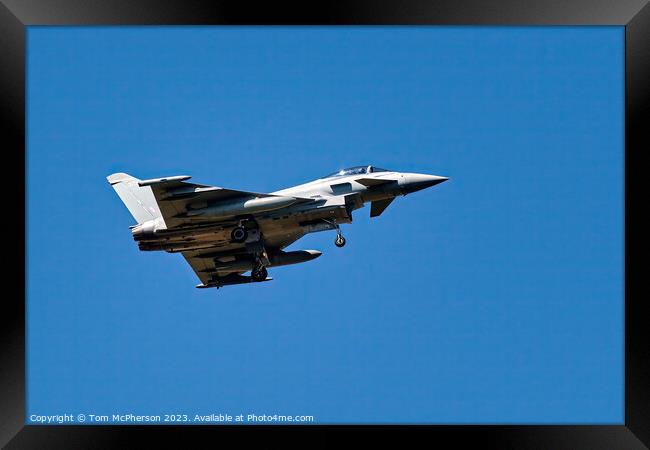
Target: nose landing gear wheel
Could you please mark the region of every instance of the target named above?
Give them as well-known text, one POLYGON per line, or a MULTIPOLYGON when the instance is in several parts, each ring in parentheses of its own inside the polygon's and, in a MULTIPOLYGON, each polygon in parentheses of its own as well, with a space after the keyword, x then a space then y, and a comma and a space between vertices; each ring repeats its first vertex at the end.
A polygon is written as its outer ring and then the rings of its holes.
POLYGON ((340 248, 346 245, 346 239, 341 235, 337 235, 337 236, 334 242, 336 246, 340 248))
POLYGON ((231 233, 231 237, 234 242, 240 243, 244 242, 247 238, 248 234, 247 230, 243 227, 237 227, 233 229, 231 233))
POLYGON ((251 275, 254 281, 258 282, 266 280, 267 276, 268 276, 268 272, 266 268, 262 266, 262 267, 257 268, 252 271, 251 275))

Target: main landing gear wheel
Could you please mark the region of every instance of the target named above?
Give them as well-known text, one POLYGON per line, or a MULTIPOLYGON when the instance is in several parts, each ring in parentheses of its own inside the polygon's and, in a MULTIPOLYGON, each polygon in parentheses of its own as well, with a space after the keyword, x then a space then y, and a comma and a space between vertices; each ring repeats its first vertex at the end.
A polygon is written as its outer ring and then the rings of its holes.
POLYGON ((268 273, 267 269, 265 267, 261 266, 261 267, 254 269, 251 274, 253 280, 257 282, 263 281, 267 279, 268 273))
POLYGON ((242 243, 246 240, 248 236, 248 232, 247 231, 244 227, 238 226, 232 230, 231 235, 232 240, 237 243, 242 243))

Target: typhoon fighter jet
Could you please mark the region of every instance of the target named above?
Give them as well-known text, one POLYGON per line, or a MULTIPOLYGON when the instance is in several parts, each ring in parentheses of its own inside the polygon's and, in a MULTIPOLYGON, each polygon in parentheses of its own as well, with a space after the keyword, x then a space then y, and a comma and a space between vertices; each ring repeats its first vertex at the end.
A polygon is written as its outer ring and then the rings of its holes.
POLYGON ((249 192, 186 182, 191 176, 175 176, 145 180, 141 180, 124 173, 111 174, 107 179, 137 222, 130 230, 141 251, 163 251, 182 254, 202 282, 196 288, 204 288, 269 281, 267 268, 305 262, 319 257, 321 252, 314 250, 284 251, 286 247, 309 233, 330 230, 336 230, 335 246, 342 247, 347 243, 340 230, 340 225, 352 223, 352 212, 370 202, 370 217, 378 217, 395 198, 436 185, 447 180, 446 177, 413 173, 401 173, 367 165, 344 169, 307 183, 270 193, 249 192))

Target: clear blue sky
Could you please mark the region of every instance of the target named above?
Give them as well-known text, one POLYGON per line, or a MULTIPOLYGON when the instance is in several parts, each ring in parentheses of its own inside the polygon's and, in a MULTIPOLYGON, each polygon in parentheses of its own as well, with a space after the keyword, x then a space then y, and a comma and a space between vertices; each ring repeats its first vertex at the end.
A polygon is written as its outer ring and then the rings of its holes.
POLYGON ((623 423, 623 27, 212 28, 64 28, 34 27, 28 29, 28 189, 27 420, 30 414, 166 414, 305 414, 322 423, 623 423), (120 170, 141 178, 189 174, 195 182, 265 192, 299 184, 347 166, 370 163, 391 169, 449 176, 451 181, 396 201, 380 218, 370 220, 368 207, 356 212, 354 225, 343 226, 349 244, 341 250, 333 246, 334 232, 310 234, 290 248, 323 250, 317 261, 270 270, 274 282, 197 291, 195 275, 180 255, 139 252, 128 228, 134 221, 104 177, 120 170))

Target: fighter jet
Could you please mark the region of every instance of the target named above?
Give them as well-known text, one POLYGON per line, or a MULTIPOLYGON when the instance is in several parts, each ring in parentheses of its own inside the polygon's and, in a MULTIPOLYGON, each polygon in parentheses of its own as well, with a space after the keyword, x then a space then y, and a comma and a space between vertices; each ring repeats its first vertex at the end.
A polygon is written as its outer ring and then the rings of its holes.
POLYGON ((322 252, 314 250, 284 251, 286 247, 309 233, 330 230, 336 230, 335 246, 342 247, 347 243, 341 232, 340 225, 352 223, 352 212, 370 202, 370 217, 380 216, 394 199, 444 182, 446 177, 413 173, 401 173, 369 165, 346 168, 307 183, 270 193, 249 192, 187 182, 192 177, 183 175, 144 180, 135 178, 125 173, 111 174, 107 179, 138 224, 129 227, 141 251, 163 251, 182 254, 202 282, 196 288, 207 288, 270 281, 267 268, 302 263, 319 257, 322 252))

